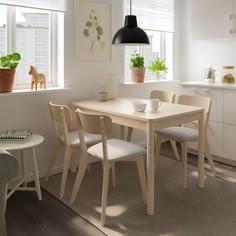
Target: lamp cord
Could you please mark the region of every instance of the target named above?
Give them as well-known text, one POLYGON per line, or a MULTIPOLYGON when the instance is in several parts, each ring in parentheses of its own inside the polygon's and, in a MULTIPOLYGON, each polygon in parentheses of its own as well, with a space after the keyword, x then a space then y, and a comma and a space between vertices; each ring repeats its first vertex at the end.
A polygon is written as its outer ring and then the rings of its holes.
POLYGON ((132 15, 132 0, 130 0, 130 15, 132 15))

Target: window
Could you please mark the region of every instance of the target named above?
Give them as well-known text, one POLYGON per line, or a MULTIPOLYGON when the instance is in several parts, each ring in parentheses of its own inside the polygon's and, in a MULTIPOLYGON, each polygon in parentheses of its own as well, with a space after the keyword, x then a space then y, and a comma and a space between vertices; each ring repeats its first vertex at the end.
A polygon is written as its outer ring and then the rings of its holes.
MULTIPOLYGON (((147 34, 149 38, 150 45, 144 46, 125 46, 125 76, 129 82, 130 74, 130 70, 129 66, 130 62, 130 55, 136 51, 141 54, 144 58, 146 70, 145 75, 145 80, 154 80, 155 76, 153 72, 146 68, 151 64, 152 60, 158 57, 165 59, 167 67, 169 68, 167 74, 163 75, 162 79, 173 79, 173 74, 172 70, 173 66, 173 43, 174 21, 174 0, 152 0, 144 1, 140 0, 136 0, 132 2, 132 14, 137 16, 138 26, 144 30, 147 34)), ((130 14, 130 4, 129 0, 126 0, 126 14, 130 14)))
POLYGON ((47 87, 52 87, 61 86, 62 84, 60 80, 58 69, 63 67, 63 58, 58 56, 64 54, 58 50, 63 50, 63 32, 62 34, 63 28, 61 22, 63 22, 64 14, 60 12, 44 9, 40 5, 35 8, 31 5, 28 7, 27 3, 31 1, 26 2, 26 6, 22 7, 20 5, 16 0, 17 5, 0 5, 0 13, 1 17, 0 22, 0 54, 6 54, 14 52, 19 52, 22 58, 16 71, 16 75, 14 85, 14 89, 25 89, 30 88, 31 77, 28 73, 31 65, 35 66, 39 73, 45 74, 47 81, 47 87), (60 29, 58 26, 60 21, 60 29))

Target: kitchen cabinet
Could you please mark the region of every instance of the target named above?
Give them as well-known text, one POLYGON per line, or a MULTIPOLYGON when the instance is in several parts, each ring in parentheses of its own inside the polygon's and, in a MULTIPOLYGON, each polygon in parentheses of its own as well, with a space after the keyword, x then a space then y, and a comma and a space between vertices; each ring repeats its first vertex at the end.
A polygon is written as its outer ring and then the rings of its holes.
MULTIPOLYGON (((223 124, 221 123, 216 122, 212 121, 209 121, 207 136, 209 144, 211 149, 211 153, 214 155, 219 156, 223 156, 223 124)), ((198 150, 198 143, 196 142, 190 142, 187 144, 189 149, 198 150)), ((186 126, 190 128, 196 128, 196 125, 194 124, 187 124, 186 126)))
POLYGON ((236 13, 235 9, 236 1, 234 0, 191 0, 191 13, 192 35, 192 40, 205 40, 226 39, 235 38, 236 34, 236 13))
POLYGON ((191 86, 193 87, 185 87, 182 93, 194 96, 204 96, 209 97, 212 99, 212 103, 209 120, 212 121, 219 122, 223 122, 223 98, 224 94, 223 93, 223 89, 202 88, 200 88, 202 87, 191 86))
POLYGON ((228 159, 236 161, 236 146, 235 142, 236 134, 236 126, 234 125, 224 124, 224 137, 223 135, 224 144, 223 157, 228 159))
POLYGON ((224 90, 224 113, 223 111, 224 117, 224 123, 229 124, 236 125, 236 104, 235 106, 236 98, 236 90, 224 90))
MULTIPOLYGON (((223 157, 219 160, 226 163, 236 165, 236 147, 235 143, 236 135, 236 84, 223 84, 217 83, 207 84, 203 82, 195 83, 188 82, 190 83, 182 83, 180 93, 198 96, 209 96, 212 100, 212 108, 209 121, 208 134, 207 132, 208 139, 211 149, 212 154, 218 157, 223 157)), ((198 146, 193 143, 189 145, 191 149, 196 151, 198 146)), ((190 126, 193 127, 192 123, 190 126)))

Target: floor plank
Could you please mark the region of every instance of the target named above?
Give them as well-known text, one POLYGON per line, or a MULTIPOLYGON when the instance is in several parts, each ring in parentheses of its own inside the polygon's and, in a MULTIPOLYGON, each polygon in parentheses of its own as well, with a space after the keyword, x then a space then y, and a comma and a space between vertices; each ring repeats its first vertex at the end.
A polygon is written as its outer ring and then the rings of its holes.
POLYGON ((8 232, 8 236, 94 236, 92 235, 101 236, 106 235, 84 219, 78 215, 55 198, 46 192, 47 191, 42 190, 43 200, 41 201, 38 200, 36 194, 33 192, 15 192, 8 201, 6 215, 6 219, 8 232))

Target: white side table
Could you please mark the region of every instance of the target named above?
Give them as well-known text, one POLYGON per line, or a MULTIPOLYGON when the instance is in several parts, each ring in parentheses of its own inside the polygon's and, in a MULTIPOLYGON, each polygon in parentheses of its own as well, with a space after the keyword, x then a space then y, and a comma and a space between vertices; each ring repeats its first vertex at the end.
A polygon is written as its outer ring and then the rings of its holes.
POLYGON ((20 152, 21 172, 21 177, 20 179, 14 187, 8 192, 8 186, 6 189, 6 201, 16 190, 29 191, 36 191, 39 200, 42 200, 42 198, 39 179, 37 162, 35 150, 35 147, 42 143, 45 139, 43 137, 37 134, 32 134, 32 138, 28 141, 24 143, 1 143, 0 141, 0 147, 10 152, 13 151, 18 151, 20 152), (25 163, 24 150, 32 150, 33 168, 35 183, 35 187, 28 187, 26 182, 25 169, 25 163))

